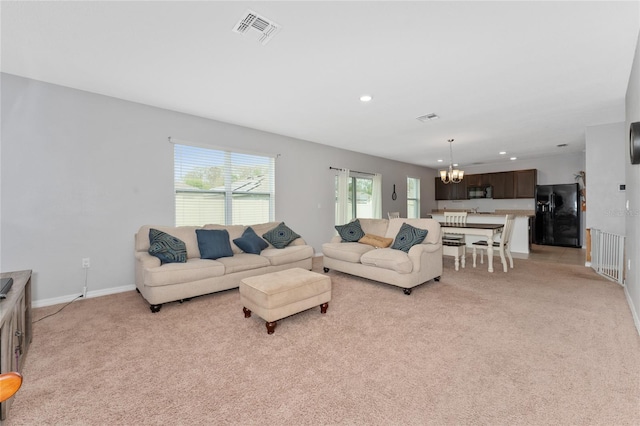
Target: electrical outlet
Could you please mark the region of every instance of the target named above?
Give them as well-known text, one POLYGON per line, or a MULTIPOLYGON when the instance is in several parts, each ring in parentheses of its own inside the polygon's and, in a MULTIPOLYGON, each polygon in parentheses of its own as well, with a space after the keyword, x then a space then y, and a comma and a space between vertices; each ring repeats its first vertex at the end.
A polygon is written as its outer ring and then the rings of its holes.
POLYGON ((90 258, 83 258, 82 261, 82 268, 85 269, 90 268, 90 258))

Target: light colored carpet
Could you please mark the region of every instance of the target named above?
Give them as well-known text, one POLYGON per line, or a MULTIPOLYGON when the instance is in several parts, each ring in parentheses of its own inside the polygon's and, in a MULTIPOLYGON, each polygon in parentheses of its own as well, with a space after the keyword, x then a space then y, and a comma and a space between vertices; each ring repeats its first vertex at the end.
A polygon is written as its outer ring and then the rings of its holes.
MULTIPOLYGON (((484 268, 453 270, 453 262, 447 257, 442 280, 417 287, 409 297, 395 287, 332 272, 333 299, 325 316, 316 308, 279 321, 274 335, 268 335, 260 317, 244 318, 237 289, 166 305, 155 315, 137 292, 131 292, 74 302, 59 313, 34 324, 34 339, 23 370, 25 381, 9 412, 9 425, 117 425, 192 424, 285 425, 327 424, 372 425, 640 425, 640 341, 621 287, 596 275, 588 268, 515 259, 515 270, 490 274, 484 268)), ((34 309, 34 320, 57 310, 58 306, 34 309)), ((315 259, 314 270, 321 271, 321 259, 315 259)))

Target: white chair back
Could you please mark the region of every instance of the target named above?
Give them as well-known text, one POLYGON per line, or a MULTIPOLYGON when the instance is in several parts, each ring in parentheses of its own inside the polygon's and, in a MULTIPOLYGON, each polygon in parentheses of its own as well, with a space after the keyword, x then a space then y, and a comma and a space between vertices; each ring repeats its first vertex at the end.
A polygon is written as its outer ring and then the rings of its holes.
POLYGON ((508 247, 512 235, 515 222, 515 214, 507 214, 505 218, 505 224, 501 235, 500 244, 500 248, 508 247))
POLYGON ((445 224, 459 225, 463 225, 466 224, 467 218, 467 212, 444 212, 444 220, 445 224))

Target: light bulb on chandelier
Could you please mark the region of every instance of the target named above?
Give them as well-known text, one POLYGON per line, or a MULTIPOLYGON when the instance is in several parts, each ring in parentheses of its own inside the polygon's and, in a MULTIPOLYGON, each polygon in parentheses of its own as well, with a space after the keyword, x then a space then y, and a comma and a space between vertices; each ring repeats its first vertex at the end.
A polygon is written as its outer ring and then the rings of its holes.
POLYGON ((455 183, 460 183, 462 180, 464 175, 464 171, 457 169, 453 169, 452 148, 452 144, 455 139, 448 139, 450 150, 450 162, 448 170, 441 170, 440 175, 441 179, 444 184, 455 183))

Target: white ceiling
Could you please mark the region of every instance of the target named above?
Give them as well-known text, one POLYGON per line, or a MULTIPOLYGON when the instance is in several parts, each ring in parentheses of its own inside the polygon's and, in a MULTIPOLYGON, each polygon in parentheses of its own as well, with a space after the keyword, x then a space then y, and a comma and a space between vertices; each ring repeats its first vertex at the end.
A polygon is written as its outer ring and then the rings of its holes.
POLYGON ((204 2, 1 2, 2 71, 13 74, 369 154, 439 168, 438 157, 449 163, 449 138, 454 138, 454 160, 464 165, 510 161, 498 151, 523 159, 584 150, 584 131, 587 126, 624 121, 624 100, 639 29, 640 13, 639 2, 398 2, 204 2), (231 30, 248 8, 281 25, 282 29, 266 46, 231 30), (441 118, 424 124, 415 118, 434 112, 441 118), (365 92, 375 98, 366 105, 358 100, 365 92))

